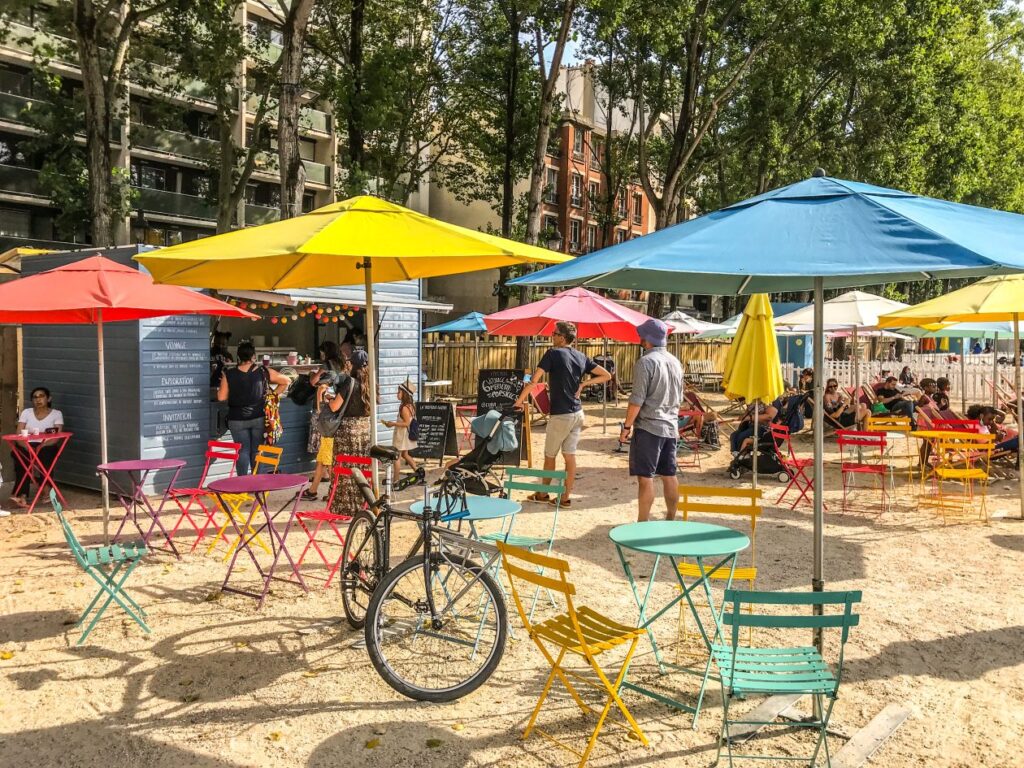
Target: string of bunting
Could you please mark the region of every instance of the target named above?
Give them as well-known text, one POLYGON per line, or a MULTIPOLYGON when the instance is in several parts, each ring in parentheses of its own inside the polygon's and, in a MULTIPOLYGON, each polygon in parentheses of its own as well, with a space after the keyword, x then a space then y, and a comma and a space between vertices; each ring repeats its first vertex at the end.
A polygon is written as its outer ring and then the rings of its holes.
POLYGON ((232 298, 227 298, 227 302, 232 305, 261 315, 272 324, 286 324, 290 321, 296 321, 311 315, 316 321, 324 323, 339 323, 344 316, 353 317, 358 308, 344 304, 332 305, 324 305, 317 303, 307 303, 300 309, 280 305, 276 303, 250 301, 232 298))

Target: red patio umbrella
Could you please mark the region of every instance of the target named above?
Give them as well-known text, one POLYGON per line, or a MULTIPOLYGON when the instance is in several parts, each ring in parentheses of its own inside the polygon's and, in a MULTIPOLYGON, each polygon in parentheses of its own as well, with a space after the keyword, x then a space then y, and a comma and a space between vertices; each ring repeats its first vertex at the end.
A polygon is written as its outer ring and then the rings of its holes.
MULTIPOLYGON (((576 324, 578 338, 601 338, 605 340, 605 355, 608 339, 636 343, 640 341, 636 328, 651 318, 582 287, 576 287, 531 303, 500 311, 483 318, 489 334, 520 336, 549 335, 558 321, 567 321, 576 324)), ((607 431, 606 402, 602 396, 604 431, 607 431)))
POLYGON ((576 287, 531 303, 500 311, 483 317, 489 334, 520 336, 549 335, 558 321, 567 321, 576 324, 578 338, 599 338, 638 343, 639 339, 636 328, 651 318, 646 315, 631 309, 582 287, 576 287))
MULTIPOLYGON (((249 318, 257 316, 231 305, 187 288, 155 284, 149 275, 99 255, 95 255, 48 271, 0 284, 0 323, 41 324, 95 324, 97 328, 101 459, 101 463, 107 463, 107 432, 103 327, 106 322, 131 321, 155 317, 184 314, 216 315, 249 318)), ((108 480, 103 475, 104 533, 106 538, 109 520, 108 480)))

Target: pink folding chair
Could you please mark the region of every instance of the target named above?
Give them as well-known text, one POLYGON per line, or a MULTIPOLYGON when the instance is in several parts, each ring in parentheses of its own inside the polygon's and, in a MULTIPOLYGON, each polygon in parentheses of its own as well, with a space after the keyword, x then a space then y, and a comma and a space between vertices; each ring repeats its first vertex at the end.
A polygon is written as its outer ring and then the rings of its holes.
POLYGON ((174 537, 183 521, 187 520, 197 535, 190 551, 194 551, 204 536, 208 527, 212 525, 216 528, 214 516, 217 506, 215 501, 210 501, 212 494, 206 487, 211 468, 220 460, 229 461, 229 476, 233 476, 241 447, 239 443, 211 440, 206 449, 204 467, 196 487, 184 488, 173 488, 168 491, 169 498, 173 500, 180 512, 179 518, 170 532, 170 538, 174 537), (197 522, 193 515, 201 519, 201 525, 197 522))
POLYGON ((358 467, 372 484, 372 460, 367 456, 337 455, 332 471, 333 477, 326 504, 322 509, 301 511, 296 514, 296 521, 306 534, 308 540, 296 562, 297 568, 301 565, 309 549, 313 548, 329 571, 324 585, 326 589, 342 564, 345 540, 345 535, 339 527, 340 524, 348 525, 353 515, 331 512, 332 505, 342 479, 352 477, 353 467, 358 467), (318 541, 319 534, 325 526, 333 533, 340 545, 341 549, 336 559, 330 560, 321 548, 322 541, 318 541))

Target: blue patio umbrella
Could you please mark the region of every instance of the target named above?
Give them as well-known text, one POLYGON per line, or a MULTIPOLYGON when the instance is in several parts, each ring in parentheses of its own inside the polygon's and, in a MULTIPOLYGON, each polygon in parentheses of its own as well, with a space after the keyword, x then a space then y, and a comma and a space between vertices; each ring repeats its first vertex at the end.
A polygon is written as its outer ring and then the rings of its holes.
POLYGON ((480 360, 479 339, 481 334, 486 333, 486 326, 483 319, 484 315, 479 312, 471 312, 453 320, 424 329, 422 333, 436 333, 440 334, 453 333, 474 333, 474 346, 477 371, 481 368, 480 360))
POLYGON ((846 288, 887 282, 1024 272, 1024 216, 924 197, 904 192, 829 177, 819 168, 812 178, 759 195, 720 210, 513 280, 515 284, 546 286, 578 285, 667 292, 729 295, 814 289, 814 340, 815 393, 814 434, 814 559, 812 588, 823 590, 823 441, 822 414, 823 330, 822 309, 824 288, 846 288))

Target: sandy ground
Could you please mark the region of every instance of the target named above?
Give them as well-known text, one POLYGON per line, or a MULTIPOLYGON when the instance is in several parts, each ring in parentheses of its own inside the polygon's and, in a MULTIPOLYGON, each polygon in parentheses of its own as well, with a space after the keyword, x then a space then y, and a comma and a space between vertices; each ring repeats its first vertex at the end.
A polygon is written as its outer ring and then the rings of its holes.
MULTIPOLYGON (((377 677, 356 634, 341 620, 340 594, 315 584, 324 571, 306 567, 312 590, 277 583, 262 612, 246 597, 218 593, 225 566, 217 556, 153 554, 131 578, 130 591, 151 615, 151 636, 112 608, 81 649, 72 624, 94 593, 91 583, 74 565, 53 516, 45 509, 0 520, 0 766, 335 766, 574 766, 578 759, 540 737, 518 739, 546 673, 543 660, 520 629, 490 682, 474 694, 451 705, 428 705, 401 699, 377 677)), ((999 480, 990 491, 991 524, 947 524, 915 505, 912 492, 901 487, 895 510, 879 515, 871 493, 844 515, 838 490, 827 493, 825 550, 828 587, 863 590, 862 620, 846 648, 846 675, 832 724, 849 736, 892 701, 909 707, 912 716, 871 761, 880 766, 1024 765, 1024 532, 1012 483, 999 480)), ((561 519, 556 552, 571 561, 581 600, 623 621, 636 619, 635 604, 607 533, 612 526, 635 519, 635 488, 627 478, 625 454, 612 454, 614 426, 605 436, 593 410, 580 451, 576 503, 561 519)), ((624 697, 652 742, 648 749, 608 727, 591 760, 592 766, 710 765, 722 712, 715 684, 695 731, 688 716, 631 693, 624 697)), ((783 487, 771 479, 764 482, 768 504, 756 537, 760 589, 808 588, 811 569, 811 508, 773 507, 783 487)), ((590 729, 571 701, 561 692, 542 713, 542 722, 581 748, 590 729)), ((71 521, 86 544, 100 541, 101 519, 95 494, 70 493, 71 521)), ((725 448, 683 474, 693 483, 728 485, 725 448)), ((784 734, 755 742, 755 750, 800 755, 810 743, 805 735, 784 734)), ((516 525, 519 532, 541 531, 550 524, 550 509, 528 504, 516 525)), ((656 676, 646 643, 633 670, 640 679, 656 676)), ((696 691, 693 679, 675 675, 665 684, 685 697, 696 691)), ((671 645, 676 632, 674 610, 657 629, 659 638, 671 645)), ((668 600, 673 595, 667 572, 655 587, 655 599, 668 600)), ((839 488, 838 474, 831 468, 826 487, 839 488)), ((809 456, 810 442, 805 437, 797 448, 809 456)), ((835 737, 832 754, 846 741, 835 737)), ((650 573, 638 555, 637 570, 650 573)), ((543 434, 534 434, 537 455, 543 434)))

